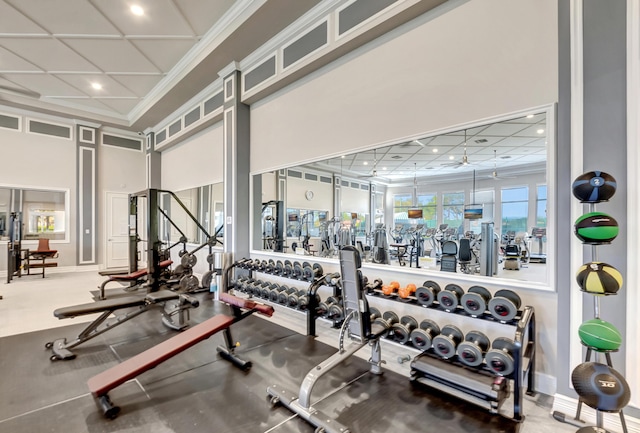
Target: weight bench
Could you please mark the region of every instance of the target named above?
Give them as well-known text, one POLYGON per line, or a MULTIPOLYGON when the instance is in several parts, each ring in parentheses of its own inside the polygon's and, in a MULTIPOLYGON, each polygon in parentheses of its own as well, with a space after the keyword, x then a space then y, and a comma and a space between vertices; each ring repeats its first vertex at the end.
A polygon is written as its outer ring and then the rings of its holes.
MULTIPOLYGON (((121 284, 128 284, 128 286, 124 288, 125 291, 130 292, 137 290, 140 286, 146 282, 146 278, 148 274, 148 269, 140 269, 140 270, 127 274, 116 274, 108 275, 108 279, 103 282, 99 288, 100 292, 98 300, 105 300, 105 289, 107 284, 113 282, 117 282, 121 284)), ((165 260, 158 263, 160 269, 166 269, 173 263, 172 260, 165 260)))
POLYGON ((90 391, 105 416, 110 419, 114 419, 120 411, 119 407, 113 405, 108 395, 109 391, 153 368, 204 340, 219 332, 224 331, 226 347, 220 346, 216 348, 223 358, 230 361, 236 366, 244 370, 251 368, 251 362, 240 359, 234 352, 235 346, 230 331, 230 326, 256 312, 271 317, 274 311, 271 306, 260 304, 248 299, 243 299, 221 292, 219 300, 233 306, 234 316, 219 314, 127 360, 89 379, 87 383, 90 391))
POLYGON ((363 277, 360 270, 361 262, 358 250, 352 246, 346 246, 340 252, 340 259, 345 317, 340 333, 340 342, 338 352, 315 367, 305 376, 298 395, 275 385, 269 386, 267 392, 273 405, 282 404, 316 427, 316 432, 331 433, 345 433, 349 431, 347 427, 332 419, 326 414, 311 406, 311 395, 313 388, 319 379, 331 370, 347 360, 359 350, 367 344, 371 345, 370 372, 374 374, 382 374, 380 338, 388 333, 390 326, 383 320, 376 320, 372 325, 370 312, 363 288, 363 277), (351 339, 349 345, 343 346, 343 340, 345 333, 351 339))
POLYGON ((99 301, 56 309, 53 314, 59 319, 72 318, 97 313, 101 313, 99 317, 89 324, 74 340, 67 342, 66 338, 58 339, 52 342, 47 342, 45 347, 52 350, 50 361, 75 359, 76 355, 69 350, 110 330, 135 317, 158 306, 163 306, 162 321, 165 326, 175 330, 184 330, 188 325, 188 309, 197 307, 200 303, 197 299, 185 294, 180 294, 167 290, 154 291, 141 296, 131 296, 99 301), (115 311, 133 308, 134 309, 114 317, 111 321, 106 321, 115 311), (168 304, 174 300, 178 300, 176 304, 168 304), (173 320, 176 315, 178 320, 173 320))

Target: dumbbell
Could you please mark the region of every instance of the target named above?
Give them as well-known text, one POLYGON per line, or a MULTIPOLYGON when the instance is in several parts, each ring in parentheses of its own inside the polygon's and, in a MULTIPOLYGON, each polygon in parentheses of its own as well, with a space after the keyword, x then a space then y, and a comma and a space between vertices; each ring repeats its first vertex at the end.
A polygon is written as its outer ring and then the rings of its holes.
POLYGON ((266 273, 268 273, 269 263, 266 259, 264 260, 262 260, 260 264, 260 270, 266 273))
POLYGON ((514 292, 510 290, 504 290, 504 289, 496 292, 488 304, 488 309, 491 315, 500 322, 507 322, 513 320, 517 314, 521 303, 520 297, 514 292))
POLYGON ((383 294, 387 296, 391 296, 394 293, 400 288, 400 284, 396 281, 393 281, 388 284, 390 285, 383 285, 381 289, 383 294))
POLYGON ((268 300, 270 299, 271 292, 275 289, 279 287, 279 285, 275 283, 270 283, 262 288, 260 295, 261 298, 268 300))
POLYGON ((303 266, 302 275, 302 279, 306 281, 311 282, 316 278, 321 277, 324 273, 321 265, 317 263, 312 264, 311 266, 308 262, 304 262, 302 266, 303 266))
POLYGON ((498 337, 492 342, 492 347, 485 355, 485 361, 488 368, 495 374, 501 376, 509 376, 514 370, 514 359, 513 354, 515 350, 515 346, 513 340, 503 337, 498 337))
POLYGON ((465 336, 465 340, 458 345, 457 350, 458 360, 465 365, 472 367, 477 367, 482 364, 484 355, 488 350, 490 343, 489 338, 483 333, 479 331, 471 331, 465 336))
POLYGON ((410 296, 414 294, 417 289, 416 285, 411 283, 409 284, 408 285, 404 287, 400 287, 398 290, 398 295, 400 299, 406 300, 410 296))
POLYGON ((287 306, 291 307, 292 308, 298 308, 300 298, 306 295, 306 291, 304 290, 298 290, 291 293, 289 294, 287 300, 287 306))
MULTIPOLYGON (((309 295, 306 293, 299 297, 298 302, 298 308, 302 310, 306 310, 308 308, 309 302, 309 295)), ((317 294, 315 294, 316 302, 317 300, 316 304, 320 304, 320 296, 317 294)))
POLYGON ((318 316, 326 317, 329 313, 329 309, 331 305, 338 304, 342 301, 339 298, 331 296, 332 297, 329 297, 324 301, 319 302, 318 305, 317 312, 318 316))
POLYGON ((379 309, 378 309, 374 307, 370 307, 369 310, 370 314, 370 318, 371 322, 380 317, 381 317, 381 313, 380 313, 379 309))
POLYGON ((282 274, 284 276, 288 277, 292 277, 293 275, 293 265, 291 261, 289 260, 285 260, 284 263, 284 270, 282 274))
POLYGON ((464 294, 463 289, 459 286, 455 284, 449 284, 445 286, 444 290, 438 293, 437 298, 441 308, 448 312, 455 311, 460 303, 461 298, 464 294))
POLYGON ((457 327, 453 325, 445 325, 442 329, 440 334, 433 338, 433 347, 436 354, 443 358, 448 359, 455 355, 457 347, 464 338, 462 331, 457 327))
POLYGON ((415 295, 419 304, 423 306, 427 307, 431 306, 436 299, 438 294, 441 290, 439 284, 433 281, 428 280, 424 282, 422 286, 416 289, 415 295))
POLYGON ((277 284, 274 284, 275 287, 272 286, 271 290, 269 293, 269 301, 276 303, 278 302, 279 295, 281 291, 287 288, 287 286, 283 285, 281 286, 277 284))
POLYGON ((372 293, 376 290, 381 288, 383 284, 383 282, 380 278, 376 278, 373 282, 368 282, 365 286, 366 293, 372 293))
POLYGON ((297 261, 296 260, 293 264, 293 274, 288 277, 292 278, 296 278, 294 279, 302 280, 303 272, 303 268, 301 263, 297 261))
MULTIPOLYGON (((378 317, 374 319, 373 323, 378 324, 382 326, 389 331, 393 325, 399 322, 399 319, 396 313, 392 311, 387 311, 382 314, 382 317, 378 317)), ((388 332, 384 337, 389 337, 390 333, 388 332)))
POLYGON ((275 272, 275 262, 273 259, 269 259, 265 268, 265 272, 272 274, 275 272))
POLYGON ((273 273, 276 275, 282 275, 284 272, 284 264, 281 260, 277 260, 275 265, 273 273))
POLYGON ((439 326, 433 321, 429 319, 424 319, 420 324, 418 328, 411 331, 410 338, 413 346, 418 349, 423 350, 428 350, 432 345, 433 338, 441 333, 439 326))
POLYGON ((297 293, 297 289, 293 287, 286 287, 278 293, 278 298, 277 302, 283 305, 287 305, 288 303, 289 296, 294 293, 297 293))
POLYGON ((240 282, 240 290, 243 292, 248 293, 249 287, 250 285, 254 283, 255 280, 252 278, 246 278, 240 282))
POLYGON ((261 296, 263 287, 266 287, 270 285, 270 283, 260 280, 259 280, 250 285, 249 288, 249 294, 259 297, 261 296))
POLYGON ((398 323, 394 323, 391 328, 391 336, 396 343, 405 344, 410 341, 411 332, 419 326, 416 319, 411 316, 403 316, 398 323))
POLYGON ((473 286, 468 289, 467 293, 462 296, 461 303, 465 312, 474 317, 481 316, 488 308, 488 303, 491 298, 491 293, 485 288, 481 286, 473 286))

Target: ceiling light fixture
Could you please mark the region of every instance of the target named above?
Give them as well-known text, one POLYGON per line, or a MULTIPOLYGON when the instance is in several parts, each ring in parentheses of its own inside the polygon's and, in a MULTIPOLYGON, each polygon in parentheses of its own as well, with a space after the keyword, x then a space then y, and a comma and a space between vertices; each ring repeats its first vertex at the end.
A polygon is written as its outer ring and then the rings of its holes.
POLYGON ((438 153, 438 149, 437 148, 433 148, 432 151, 432 153, 438 153))
POLYGON ((91 82, 91 87, 96 90, 100 90, 102 89, 102 85, 101 84, 97 82, 93 82, 92 84, 91 82))
POLYGON ((532 118, 535 116, 532 114, 530 114, 525 117, 527 118, 532 118))
POLYGON ((546 131, 543 129, 538 129, 536 132, 539 134, 542 134, 546 131))
POLYGON ((130 8, 131 13, 132 13, 137 16, 140 16, 144 15, 144 10, 141 6, 137 5, 132 5, 130 8))
POLYGON ((365 161, 364 160, 363 165, 368 165, 368 163, 369 162, 365 161))

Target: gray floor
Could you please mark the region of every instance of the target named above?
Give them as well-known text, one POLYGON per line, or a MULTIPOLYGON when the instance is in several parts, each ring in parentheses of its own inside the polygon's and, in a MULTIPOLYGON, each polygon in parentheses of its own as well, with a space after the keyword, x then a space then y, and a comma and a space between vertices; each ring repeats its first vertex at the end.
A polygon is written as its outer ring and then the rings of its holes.
MULTIPOLYGON (((251 372, 244 373, 218 358, 214 348, 223 341, 218 334, 109 393, 116 404, 122 407, 122 414, 113 422, 103 419, 85 385, 88 378, 172 336, 161 324, 157 314, 147 313, 77 348, 76 360, 51 362, 44 344, 54 338, 75 336, 84 325, 73 320, 52 320, 52 310, 58 306, 87 302, 102 278, 93 273, 70 274, 52 274, 45 279, 23 279, 0 287, 0 322, 4 337, 0 339, 0 370, 4 374, 0 386, 0 432, 274 432, 312 432, 313 428, 282 407, 271 408, 266 395, 266 386, 273 383, 295 391, 310 368, 335 352, 333 347, 267 320, 254 316, 233 326, 234 338, 240 342, 239 351, 254 364, 251 372), (11 331, 22 327, 28 332, 20 333, 11 331)), ((355 358, 319 382, 312 399, 315 406, 349 427, 352 432, 415 432, 420 431, 467 432, 573 432, 577 428, 555 422, 549 415, 551 398, 541 395, 525 400, 525 423, 517 424, 457 399, 427 389, 412 387, 406 377, 388 370, 381 377, 367 374, 367 362, 355 358)), ((204 294, 200 306, 191 317, 195 324, 227 309, 204 294)))

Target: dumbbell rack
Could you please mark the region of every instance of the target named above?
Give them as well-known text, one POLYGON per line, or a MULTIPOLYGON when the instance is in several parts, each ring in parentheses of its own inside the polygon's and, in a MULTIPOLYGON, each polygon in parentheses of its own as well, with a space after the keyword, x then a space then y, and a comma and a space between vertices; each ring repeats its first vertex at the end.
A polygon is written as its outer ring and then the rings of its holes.
MULTIPOLYGON (((526 381, 526 395, 534 395, 535 357, 536 346, 535 341, 535 313, 533 307, 525 306, 513 320, 502 324, 516 327, 514 334, 514 342, 512 354, 514 361, 514 371, 508 376, 496 376, 485 366, 474 368, 464 365, 454 356, 446 360, 438 356, 432 348, 425 351, 414 359, 411 364, 411 381, 421 383, 435 388, 489 409, 490 413, 497 413, 501 405, 509 394, 504 392, 506 384, 505 380, 512 379, 514 388, 513 395, 513 420, 520 422, 524 421, 523 404, 526 381)), ((488 316, 476 317, 481 320, 496 320, 488 316)))
MULTIPOLYGON (((307 309, 303 311, 306 316, 307 336, 316 336, 316 320, 322 318, 317 312, 319 304, 317 296, 317 292, 322 286, 326 286, 325 281, 325 275, 316 275, 312 278, 297 278, 292 274, 285 275, 268 271, 269 268, 275 270, 275 263, 272 259, 269 262, 256 260, 252 261, 248 258, 235 263, 234 266, 240 269, 248 270, 250 279, 254 277, 255 273, 262 273, 283 278, 289 278, 297 281, 310 282, 308 290, 307 288, 308 302, 307 309)), ((341 288, 332 284, 333 292, 333 296, 337 298, 341 297, 341 288)), ((322 274, 322 270, 321 266, 316 264, 313 268, 316 274, 318 273, 322 274)), ((333 327, 340 327, 341 323, 334 323, 333 327)), ((271 301, 267 300, 267 302, 274 303, 271 301)))

